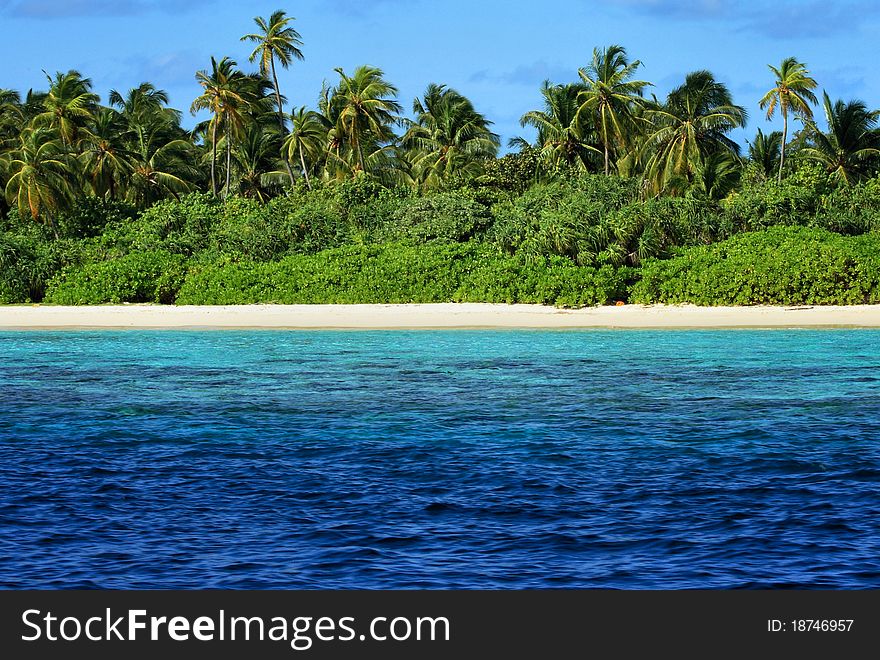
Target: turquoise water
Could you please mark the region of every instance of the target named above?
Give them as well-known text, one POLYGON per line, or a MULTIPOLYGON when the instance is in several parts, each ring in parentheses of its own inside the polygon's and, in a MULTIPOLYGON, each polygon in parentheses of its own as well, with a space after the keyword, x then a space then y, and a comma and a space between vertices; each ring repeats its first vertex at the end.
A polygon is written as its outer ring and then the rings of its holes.
POLYGON ((11 588, 603 588, 880 587, 880 332, 839 331, 187 332, 0 333, 0 586, 11 588))

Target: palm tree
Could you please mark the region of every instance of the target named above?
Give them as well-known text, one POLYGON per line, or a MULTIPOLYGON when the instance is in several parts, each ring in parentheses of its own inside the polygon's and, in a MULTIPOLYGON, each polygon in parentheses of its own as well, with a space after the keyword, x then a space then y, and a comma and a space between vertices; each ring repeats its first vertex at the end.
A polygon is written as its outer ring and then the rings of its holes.
POLYGON ((765 177, 769 178, 777 173, 782 149, 782 132, 774 131, 765 135, 759 127, 755 140, 749 144, 749 160, 757 165, 765 177))
POLYGON ((585 88, 579 95, 579 104, 578 115, 589 115, 596 130, 604 151, 604 170, 606 175, 610 175, 610 153, 615 144, 623 144, 633 125, 633 110, 641 104, 642 90, 651 83, 632 79, 636 71, 642 65, 639 60, 629 63, 625 49, 618 45, 613 45, 602 50, 594 49, 593 60, 589 66, 578 71, 585 88))
POLYGON ((203 109, 210 111, 213 115, 211 122, 211 177, 212 193, 216 196, 218 192, 216 174, 218 139, 218 132, 221 125, 225 128, 227 144, 227 191, 229 186, 232 133, 241 126, 246 109, 249 103, 247 85, 243 84, 247 76, 236 68, 236 62, 228 57, 222 58, 219 62, 212 56, 211 61, 212 67, 211 72, 200 71, 195 75, 204 92, 193 101, 191 108, 192 115, 203 109))
POLYGON ((721 200, 728 196, 740 183, 743 171, 743 164, 739 156, 728 150, 723 150, 712 153, 704 159, 696 177, 696 190, 697 194, 712 200, 721 200))
POLYGON ((21 104, 21 96, 17 91, 10 89, 6 89, 0 88, 0 112, 5 112, 11 107, 18 108, 21 104))
POLYGON ((10 177, 5 188, 6 198, 17 205, 20 213, 28 211, 34 220, 46 219, 55 232, 53 216, 64 204, 71 193, 71 184, 72 174, 65 147, 59 138, 56 130, 43 127, 26 128, 20 137, 19 147, 11 156, 8 166, 10 177))
POLYGON ((650 151, 647 167, 648 176, 656 192, 677 192, 689 187, 703 168, 705 159, 714 153, 726 151, 738 155, 740 146, 726 135, 732 130, 744 126, 747 120, 745 108, 733 104, 731 94, 724 84, 716 81, 709 71, 697 71, 688 75, 684 84, 670 93, 665 104, 646 111, 646 117, 652 124, 652 132, 645 141, 641 151, 650 151))
MULTIPOLYGON (((0 188, 5 187, 6 177, 6 172, 8 168, 9 152, 18 142, 18 138, 24 125, 24 114, 22 109, 20 95, 12 90, 0 89, 0 188)), ((0 217, 8 210, 4 198, 0 195, 0 217)))
POLYGON ((242 138, 236 145, 234 152, 234 160, 238 169, 237 184, 238 191, 242 196, 264 202, 268 201, 270 194, 270 187, 276 186, 287 180, 286 173, 278 170, 280 164, 278 140, 277 127, 271 130, 257 122, 250 122, 245 128, 242 138))
MULTIPOLYGON (((588 136, 593 132, 578 112, 579 107, 578 96, 585 88, 578 84, 554 85, 547 81, 542 84, 541 92, 545 106, 544 110, 531 111, 523 115, 520 121, 522 127, 530 126, 538 130, 536 145, 544 160, 554 167, 589 167, 589 159, 592 154, 602 154, 592 144, 588 136)), ((510 146, 520 143, 515 139, 510 146)))
POLYGON ((5 89, 0 88, 0 150, 3 149, 5 141, 18 135, 24 122, 24 114, 22 110, 20 97, 19 93, 13 90, 5 89))
MULTIPOLYGON (((259 29, 259 33, 245 35, 241 40, 254 42, 258 44, 248 59, 253 62, 259 59, 260 72, 267 77, 271 74, 277 104, 278 120, 283 140, 286 132, 284 116, 284 108, 276 71, 276 59, 286 70, 291 65, 294 59, 303 60, 304 56, 299 47, 303 45, 300 34, 290 24, 295 18, 286 16, 286 12, 280 10, 273 13, 268 20, 258 17, 253 18, 259 29)), ((284 163, 292 187, 294 184, 294 177, 288 160, 284 159, 284 163)))
POLYGON ((136 154, 133 159, 127 197, 129 201, 143 208, 159 200, 169 197, 178 198, 180 194, 191 192, 193 187, 189 182, 197 176, 198 172, 192 164, 193 144, 187 140, 178 139, 165 143, 150 143, 145 152, 136 154))
POLYGON ((355 70, 352 76, 348 76, 341 68, 334 69, 340 77, 340 84, 330 93, 330 104, 334 109, 337 116, 336 127, 336 138, 348 144, 356 163, 352 171, 367 172, 365 152, 375 153, 377 148, 365 149, 365 143, 371 143, 371 148, 391 141, 395 136, 390 126, 398 123, 401 106, 395 101, 398 89, 383 79, 383 71, 375 67, 361 66, 355 70))
POLYGON ((402 140, 403 146, 417 152, 412 162, 415 170, 425 172, 421 179, 427 186, 434 186, 453 175, 462 173, 476 175, 485 159, 496 157, 501 138, 490 130, 491 122, 475 110, 472 102, 456 91, 443 85, 430 84, 427 89, 423 99, 416 99, 412 108, 417 118, 409 123, 409 127, 402 140))
POLYGON ((123 116, 130 118, 151 115, 164 109, 169 101, 169 96, 166 91, 158 89, 152 84, 147 81, 132 89, 124 96, 116 90, 111 90, 109 97, 110 107, 117 107, 123 116))
POLYGON ((95 195, 115 199, 120 185, 132 171, 130 156, 124 145, 126 134, 126 124, 124 118, 115 110, 108 108, 100 108, 97 113, 93 124, 90 138, 85 142, 86 146, 79 158, 82 169, 90 184, 95 195))
MULTIPOLYGON (((225 139, 227 147, 226 194, 231 190, 232 153, 241 147, 241 143, 251 139, 253 133, 258 132, 264 135, 265 140, 261 140, 262 144, 272 150, 274 155, 271 166, 272 171, 276 168, 278 160, 285 161, 281 152, 283 141, 281 137, 282 131, 275 123, 274 101, 271 97, 272 85, 264 76, 257 74, 248 74, 235 81, 235 87, 246 102, 230 108, 229 119, 225 139)), ((253 141, 250 146, 254 146, 253 141)))
POLYGON ((783 127, 782 143, 780 155, 778 179, 781 183, 785 161, 785 152, 788 135, 788 117, 790 112, 808 121, 812 119, 813 114, 809 104, 817 104, 816 95, 811 91, 817 87, 816 81, 810 77, 805 65, 792 56, 783 61, 779 68, 768 65, 776 77, 776 86, 765 94, 760 103, 760 107, 767 110, 767 120, 772 119, 778 107, 783 117, 783 127))
POLYGON ((58 72, 54 79, 46 73, 51 87, 43 100, 44 111, 35 117, 34 121, 39 125, 56 129, 63 144, 68 147, 76 147, 88 123, 93 119, 99 99, 97 95, 91 92, 92 82, 73 69, 65 73, 58 72))
POLYGON ((24 123, 28 124, 33 121, 36 117, 45 112, 45 101, 48 95, 46 92, 36 91, 30 89, 25 96, 24 100, 20 107, 24 119, 24 123))
POLYGON ((880 132, 877 128, 880 111, 868 111, 864 103, 856 100, 846 103, 840 100, 833 104, 826 92, 822 101, 828 124, 828 133, 822 133, 813 122, 808 125, 814 145, 802 150, 804 156, 825 166, 829 174, 845 185, 849 185, 864 178, 870 173, 872 160, 880 156, 880 132))
POLYGON ((180 127, 181 115, 179 111, 167 107, 168 93, 148 83, 144 83, 130 90, 123 96, 119 91, 111 91, 109 99, 112 106, 119 108, 119 115, 125 123, 124 143, 127 163, 131 170, 130 175, 125 178, 126 198, 141 206, 169 196, 176 196, 191 189, 190 183, 199 175, 192 164, 195 150, 188 133, 180 127))
POLYGON ((129 91, 124 98, 117 90, 111 91, 109 98, 111 107, 117 108, 126 122, 134 149, 140 153, 149 149, 149 143, 156 140, 166 141, 183 138, 183 132, 180 126, 181 112, 167 107, 169 97, 166 91, 158 89, 150 83, 146 82, 129 91))
POLYGON ((288 161, 298 158, 308 189, 312 189, 309 172, 310 168, 306 162, 306 155, 310 156, 308 160, 312 163, 318 160, 327 141, 327 128, 319 114, 304 107, 301 107, 291 115, 292 128, 284 143, 283 152, 287 154, 288 161))

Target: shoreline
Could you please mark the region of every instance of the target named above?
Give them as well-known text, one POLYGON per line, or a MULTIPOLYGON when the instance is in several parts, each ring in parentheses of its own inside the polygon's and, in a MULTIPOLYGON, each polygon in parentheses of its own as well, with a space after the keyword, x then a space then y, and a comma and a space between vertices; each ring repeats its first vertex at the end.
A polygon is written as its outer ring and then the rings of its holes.
POLYGON ((737 307, 649 306, 600 307, 571 310, 535 305, 475 304, 448 304, 344 305, 296 305, 208 306, 202 307, 139 305, 69 307, 55 306, 0 306, 0 330, 165 329, 356 329, 362 330, 401 329, 666 329, 785 328, 880 328, 880 306, 818 307, 737 307))

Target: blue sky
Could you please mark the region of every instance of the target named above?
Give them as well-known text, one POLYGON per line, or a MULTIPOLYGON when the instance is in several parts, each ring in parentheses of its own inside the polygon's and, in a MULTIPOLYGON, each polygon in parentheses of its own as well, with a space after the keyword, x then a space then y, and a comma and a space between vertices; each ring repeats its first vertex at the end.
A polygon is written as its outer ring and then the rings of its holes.
POLYGON ((407 110, 429 82, 446 83, 470 97, 505 139, 529 133, 519 127, 519 116, 540 105, 539 86, 545 78, 561 83, 577 79, 577 69, 589 62, 593 47, 619 43, 644 64, 640 77, 653 82, 659 97, 682 82, 686 72, 705 67, 730 86, 736 100, 750 111, 749 127, 737 137, 742 142, 759 128, 770 129, 756 103, 773 82, 767 66, 791 54, 806 62, 820 85, 834 98, 863 98, 871 108, 880 107, 880 70, 876 66, 876 36, 880 21, 880 3, 875 0, 603 0, 546 0, 526 3, 513 0, 318 0, 240 2, 235 0, 0 0, 4 38, 0 44, 0 86, 22 90, 46 88, 44 71, 77 69, 92 78, 104 101, 110 89, 126 90, 147 79, 170 92, 173 105, 185 111, 199 91, 193 73, 208 66, 210 56, 230 56, 247 66, 248 47, 238 39, 254 27, 252 19, 281 7, 294 17, 304 40, 305 61, 280 74, 282 90, 294 105, 314 105, 323 80, 334 81, 334 67, 379 66, 400 90, 400 99, 407 110))

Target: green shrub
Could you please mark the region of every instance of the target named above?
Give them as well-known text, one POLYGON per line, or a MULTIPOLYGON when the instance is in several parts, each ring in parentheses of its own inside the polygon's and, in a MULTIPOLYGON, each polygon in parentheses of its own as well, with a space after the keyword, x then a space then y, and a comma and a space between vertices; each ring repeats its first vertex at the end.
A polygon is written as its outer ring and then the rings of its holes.
POLYGON ((646 258, 665 256, 673 246, 705 240, 713 231, 712 212, 718 210, 712 202, 689 199, 661 199, 642 202, 637 200, 637 187, 633 180, 616 177, 585 176, 570 182, 535 186, 520 197, 493 207, 495 222, 490 233, 492 240, 508 253, 566 256, 582 265, 638 265, 646 258))
POLYGON ((221 213, 211 227, 208 242, 211 251, 226 253, 242 258, 257 260, 272 260, 287 251, 289 241, 284 241, 278 230, 278 223, 273 223, 269 216, 268 207, 253 200, 241 198, 231 198, 222 205, 221 213))
POLYGON ((491 217, 487 208, 461 192, 446 192, 409 200, 399 207, 393 217, 389 231, 390 236, 398 239, 407 238, 422 242, 438 239, 456 242, 465 242, 484 232, 491 222, 491 217))
POLYGON ((109 256, 125 254, 129 252, 147 252, 160 251, 189 256, 207 248, 210 244, 210 236, 213 229, 224 216, 224 203, 208 193, 195 193, 176 200, 164 200, 150 207, 134 220, 111 225, 101 238, 109 256))
POLYGON ((314 192, 276 198, 269 203, 265 212, 266 228, 279 250, 273 258, 278 258, 293 253, 313 253, 343 244, 349 239, 350 231, 337 200, 334 195, 325 191, 319 190, 314 192))
POLYGON ((815 225, 844 235, 857 235, 880 230, 880 179, 874 178, 864 183, 849 187, 837 188, 824 198, 822 207, 815 216, 815 225))
POLYGON ((484 166, 484 173, 478 180, 478 184, 482 187, 509 195, 520 195, 537 182, 545 170, 538 150, 530 147, 522 150, 518 153, 508 154, 502 157, 488 160, 484 166))
POLYGON ((10 304, 42 301, 49 281, 64 268, 81 262, 84 251, 83 242, 72 239, 63 239, 53 240, 33 234, 19 235, 7 232, 0 234, 0 304, 10 304))
POLYGON ((810 305, 880 303, 880 236, 873 234, 856 237, 845 237, 820 229, 776 227, 760 232, 741 234, 721 243, 682 250, 675 258, 665 261, 651 261, 643 267, 640 280, 633 288, 631 299, 639 303, 690 303, 700 305, 779 305, 806 304, 810 305))
POLYGON ((1 233, 0 238, 0 304, 8 304, 21 303, 30 301, 31 287, 31 282, 36 270, 36 258, 33 247, 19 237, 9 233, 1 233))
POLYGON ((293 304, 332 304, 471 302, 539 303, 572 306, 604 304, 620 296, 625 290, 624 274, 609 268, 598 270, 576 266, 567 260, 558 258, 531 263, 519 258, 500 255, 489 247, 476 244, 447 244, 437 242, 427 245, 389 244, 377 246, 348 246, 310 255, 293 255, 274 263, 231 263, 199 264, 192 268, 177 299, 179 304, 243 304, 266 303, 293 304))
POLYGON ((353 179, 335 184, 329 188, 334 194, 338 210, 350 233, 357 238, 357 242, 365 242, 390 222, 401 203, 412 196, 412 191, 400 188, 388 188, 372 177, 364 175, 360 175, 353 179))
POLYGON ((131 223, 137 215, 136 207, 123 202, 102 199, 92 196, 77 198, 74 205, 59 216, 56 222, 58 230, 61 236, 71 238, 86 238, 100 235, 108 225, 119 225, 131 223))
POLYGON ((170 304, 174 302, 185 277, 185 259, 179 255, 159 251, 130 254, 114 260, 87 264, 81 267, 65 270, 51 281, 46 296, 46 301, 55 304, 73 305, 133 303, 157 303, 170 304))
POLYGON ((834 187, 826 173, 819 166, 802 164, 779 183, 775 177, 768 180, 749 183, 740 191, 729 196, 722 202, 725 218, 726 233, 725 238, 736 233, 759 230, 777 225, 815 226, 816 214, 827 205, 827 196, 833 192, 834 187))

